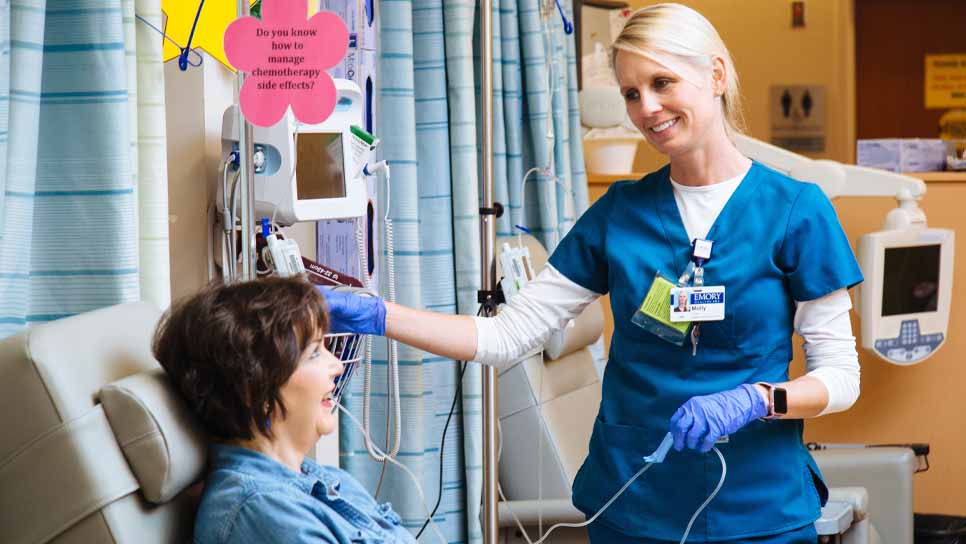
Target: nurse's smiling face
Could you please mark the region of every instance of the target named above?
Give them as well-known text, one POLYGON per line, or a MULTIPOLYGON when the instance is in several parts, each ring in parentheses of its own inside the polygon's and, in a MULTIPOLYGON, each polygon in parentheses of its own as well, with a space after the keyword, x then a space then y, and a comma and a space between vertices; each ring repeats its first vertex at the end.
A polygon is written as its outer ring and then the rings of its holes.
POLYGON ((664 65, 644 56, 619 50, 615 58, 615 66, 617 77, 630 119, 653 147, 671 158, 708 147, 715 139, 727 138, 720 97, 724 91, 724 66, 722 60, 714 58, 710 68, 693 70, 696 77, 691 77, 687 80, 664 65))

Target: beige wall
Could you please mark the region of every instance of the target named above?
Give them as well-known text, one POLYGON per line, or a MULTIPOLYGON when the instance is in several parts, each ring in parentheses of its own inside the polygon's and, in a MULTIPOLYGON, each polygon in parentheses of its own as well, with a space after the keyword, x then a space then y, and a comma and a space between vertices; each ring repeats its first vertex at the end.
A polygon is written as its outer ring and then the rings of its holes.
MULTIPOLYGON (((966 347, 966 315, 961 311, 962 301, 966 300, 966 256, 961 237, 957 242, 951 311, 947 342, 936 355, 917 366, 903 367, 892 365, 861 349, 862 389, 860 399, 850 411, 812 420, 806 426, 805 440, 829 442, 886 443, 928 442, 931 446, 930 470, 915 477, 915 511, 966 515, 966 435, 961 418, 966 412, 966 395, 961 392, 966 380, 966 369, 961 356, 966 347)), ((966 233, 966 223, 961 204, 966 201, 966 182, 958 183, 929 183, 927 195, 921 204, 927 215, 930 226, 966 233)), ((888 198, 852 198, 836 200, 835 205, 841 222, 853 245, 862 234, 881 229, 885 215, 896 203, 888 198)), ((861 343, 860 322, 853 314, 853 329, 861 343)), ((803 355, 796 349, 795 367, 801 372, 803 355)))
MULTIPOLYGON (((966 395, 960 392, 966 380, 966 366, 959 357, 966 346, 966 336, 957 333, 966 329, 966 319, 956 302, 966 300, 966 256, 958 250, 948 342, 934 357, 914 367, 900 367, 889 364, 860 349, 862 372, 862 395, 854 408, 847 412, 810 420, 805 429, 807 441, 866 443, 894 443, 927 442, 931 444, 930 471, 915 476, 915 511, 966 515, 966 433, 960 419, 966 412, 966 395)), ((733 53, 742 82, 750 134, 760 139, 768 140, 768 87, 773 84, 826 84, 828 103, 828 153, 814 156, 848 162, 854 161, 855 115, 854 27, 851 0, 807 2, 806 29, 790 29, 790 1, 746 0, 739 2, 708 0, 682 2, 702 11, 717 28, 733 53)), ((927 213, 930 226, 966 231, 966 220, 960 202, 966 202, 966 182, 956 183, 930 183, 922 206, 927 213)), ((862 234, 881 229, 884 216, 896 203, 888 198, 840 199, 834 203, 846 233, 853 244, 862 234)), ((650 171, 665 161, 648 149, 640 150, 634 169, 639 172, 650 171)), ((606 190, 607 182, 595 183, 589 186, 592 201, 606 190)), ((792 372, 801 374, 803 366, 801 350, 797 348, 792 372)), ((613 325, 608 305, 605 332, 608 344, 613 325)), ((859 337, 859 321, 853 315, 853 327, 859 337)), ((631 2, 636 8, 651 2, 631 2)))
MULTIPOLYGON (((739 1, 707 0, 681 1, 706 16, 718 30, 733 56, 740 79, 748 132, 754 137, 767 141, 770 135, 769 120, 769 90, 772 85, 825 85, 827 98, 827 151, 809 156, 851 162, 854 158, 855 115, 854 110, 854 26, 851 0, 827 0, 806 3, 806 27, 791 29, 791 2, 783 0, 745 0, 739 1)), ((663 159, 643 143, 639 149, 634 171, 649 171, 663 163, 663 159)), ((656 3, 638 0, 629 0, 633 9, 656 3)))
MULTIPOLYGON (((207 210, 210 203, 215 200, 217 187, 221 182, 221 129, 223 112, 233 102, 235 74, 203 52, 204 58, 202 65, 183 72, 178 69, 176 59, 165 64, 165 76, 169 201, 169 229, 172 301, 191 294, 208 282, 208 249, 210 226, 207 210)), ((303 255, 311 259, 316 257, 315 224, 307 221, 282 230, 286 237, 296 240, 303 255)), ((338 465, 338 431, 320 439, 315 454, 316 460, 333 465, 338 465)))

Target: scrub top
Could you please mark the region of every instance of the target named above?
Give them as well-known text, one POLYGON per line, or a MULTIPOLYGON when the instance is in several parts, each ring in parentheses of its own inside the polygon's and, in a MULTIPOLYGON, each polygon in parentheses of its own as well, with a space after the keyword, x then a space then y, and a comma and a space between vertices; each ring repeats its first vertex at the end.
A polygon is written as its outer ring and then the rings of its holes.
MULTIPOLYGON (((721 212, 706 237, 714 242, 712 259, 705 265, 705 285, 723 285, 727 289, 725 320, 702 323, 696 356, 689 341, 677 347, 642 329, 631 321, 658 272, 674 282, 689 262, 691 246, 674 198, 669 165, 637 182, 616 182, 577 222, 548 260, 557 270, 576 283, 600 294, 610 294, 614 331, 602 387, 602 399, 586 459, 575 479, 573 491, 574 506, 591 516, 645 463, 641 458, 653 452, 669 430, 670 416, 690 397, 721 392, 746 383, 786 381, 791 358, 795 301, 812 300, 862 282, 861 272, 831 204, 817 185, 796 181, 755 162, 721 212)), ((717 446, 727 461, 727 475, 721 491, 698 517, 688 540, 715 541, 774 535, 813 524, 828 495, 819 471, 802 442, 802 420, 776 420, 751 422, 717 446)), ((663 463, 652 466, 596 520, 628 536, 679 541, 691 517, 719 483, 722 468, 717 454, 671 450, 663 463)))

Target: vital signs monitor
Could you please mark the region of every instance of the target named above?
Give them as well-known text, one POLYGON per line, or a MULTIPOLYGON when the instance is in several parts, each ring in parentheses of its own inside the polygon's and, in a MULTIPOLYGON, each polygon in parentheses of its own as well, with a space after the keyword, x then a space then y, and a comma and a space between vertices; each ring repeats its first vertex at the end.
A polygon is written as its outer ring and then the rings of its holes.
POLYGON ((885 230, 861 236, 858 246, 858 255, 866 279, 858 291, 863 346, 891 362, 903 365, 918 363, 932 355, 945 342, 951 302, 953 268, 954 232, 945 229, 913 228, 908 230, 885 230))

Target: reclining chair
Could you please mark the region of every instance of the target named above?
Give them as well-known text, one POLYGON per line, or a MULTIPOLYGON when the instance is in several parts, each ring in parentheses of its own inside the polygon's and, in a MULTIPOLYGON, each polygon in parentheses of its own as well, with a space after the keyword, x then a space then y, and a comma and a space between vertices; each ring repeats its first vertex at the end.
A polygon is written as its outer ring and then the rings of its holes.
POLYGON ((160 313, 148 303, 134 303, 111 307, 37 326, 0 341, 0 412, 5 416, 0 423, 0 541, 9 544, 70 543, 165 543, 190 541, 200 486, 191 486, 202 477, 206 453, 206 436, 177 396, 150 350, 150 341, 160 313))

